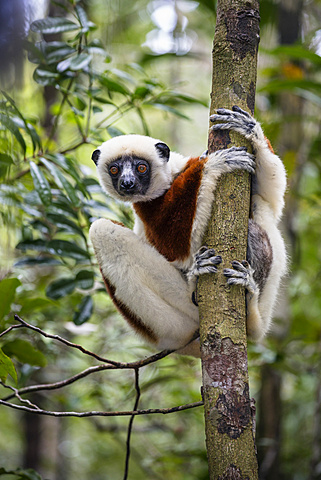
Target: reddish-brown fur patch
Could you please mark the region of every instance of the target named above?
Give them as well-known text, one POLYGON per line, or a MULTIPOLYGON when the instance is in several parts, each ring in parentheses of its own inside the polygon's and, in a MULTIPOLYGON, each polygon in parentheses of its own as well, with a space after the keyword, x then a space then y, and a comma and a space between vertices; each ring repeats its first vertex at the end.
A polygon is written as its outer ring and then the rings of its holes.
POLYGON ((265 139, 268 145, 269 150, 274 154, 274 151, 270 141, 266 136, 265 139))
POLYGON ((164 256, 170 261, 186 259, 190 252, 190 244, 192 227, 195 215, 197 199, 202 176, 202 173, 206 159, 200 160, 198 157, 190 159, 187 163, 185 168, 174 180, 169 190, 160 197, 148 202, 139 202, 134 204, 135 211, 144 223, 146 236, 149 242, 164 256))
POLYGON ((157 343, 158 340, 156 336, 153 331, 143 324, 140 319, 131 312, 128 307, 115 297, 115 288, 104 276, 101 270, 102 277, 105 283, 106 289, 112 300, 118 310, 127 321, 131 327, 132 327, 139 333, 153 343, 157 343))

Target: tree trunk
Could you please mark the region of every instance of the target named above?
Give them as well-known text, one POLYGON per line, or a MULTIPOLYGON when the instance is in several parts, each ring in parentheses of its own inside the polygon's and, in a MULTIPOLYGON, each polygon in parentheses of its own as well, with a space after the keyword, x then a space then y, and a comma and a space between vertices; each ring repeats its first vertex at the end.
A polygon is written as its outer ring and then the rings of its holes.
MULTIPOLYGON (((222 273, 223 268, 230 267, 232 260, 241 260, 246 259, 248 222, 250 203, 250 179, 246 172, 238 171, 221 178, 215 191, 212 216, 203 244, 213 248, 224 259, 220 273, 201 277, 198 290, 199 300, 201 348, 203 380, 203 394, 205 409, 206 439, 210 479, 258 479, 256 453, 253 433, 247 365, 246 313, 244 288, 234 286, 229 288, 222 273)), ((259 6, 257 0, 219 0, 217 7, 217 20, 213 48, 213 83, 211 97, 211 114, 219 107, 231 107, 236 104, 253 114, 255 97, 257 54, 259 39, 259 6)), ((209 153, 240 141, 243 146, 245 141, 233 133, 209 131, 209 153)))

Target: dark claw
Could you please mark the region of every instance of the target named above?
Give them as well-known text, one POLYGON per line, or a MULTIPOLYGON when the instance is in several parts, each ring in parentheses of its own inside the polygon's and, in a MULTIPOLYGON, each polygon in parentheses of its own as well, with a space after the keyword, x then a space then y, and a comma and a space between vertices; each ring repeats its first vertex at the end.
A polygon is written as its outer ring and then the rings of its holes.
POLYGON ((241 109, 239 106, 235 105, 232 107, 232 111, 234 111, 240 113, 249 118, 252 118, 250 114, 247 112, 241 109))

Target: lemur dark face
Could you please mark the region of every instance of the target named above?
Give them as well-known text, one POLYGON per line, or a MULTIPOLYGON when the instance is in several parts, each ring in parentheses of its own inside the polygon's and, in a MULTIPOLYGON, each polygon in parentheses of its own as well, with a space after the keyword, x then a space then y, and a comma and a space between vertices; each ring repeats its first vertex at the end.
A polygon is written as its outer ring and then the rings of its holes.
POLYGON ((92 159, 97 167, 97 171, 100 182, 104 190, 111 196, 120 200, 132 202, 134 203, 148 201, 158 197, 164 193, 169 187, 172 179, 171 172, 171 167, 169 162, 170 156, 170 149, 166 144, 150 137, 135 135, 122 135, 124 136, 115 137, 105 142, 97 149, 92 153, 92 159))
POLYGON ((111 178, 113 186, 117 193, 122 196, 135 195, 139 194, 144 195, 148 190, 150 183, 150 176, 151 170, 148 161, 134 156, 124 156, 117 159, 108 165, 108 172, 111 178))

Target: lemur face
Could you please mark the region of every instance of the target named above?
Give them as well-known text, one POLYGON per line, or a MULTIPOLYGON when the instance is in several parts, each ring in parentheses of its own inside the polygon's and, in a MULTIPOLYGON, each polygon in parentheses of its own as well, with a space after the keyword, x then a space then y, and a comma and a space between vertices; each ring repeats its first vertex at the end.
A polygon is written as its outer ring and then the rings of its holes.
POLYGON ((170 150, 166 144, 157 140, 151 138, 138 135, 127 135, 116 137, 102 144, 101 147, 93 152, 92 159, 97 166, 97 171, 103 188, 113 197, 126 201, 136 202, 145 201, 156 198, 162 194, 168 189, 171 182, 170 169, 168 165, 170 150))
POLYGON ((121 196, 145 195, 150 184, 150 164, 145 160, 131 156, 125 156, 121 157, 108 165, 108 172, 111 178, 114 189, 121 196))

